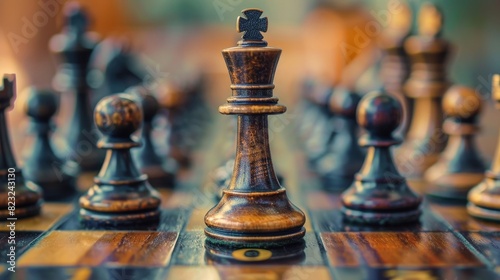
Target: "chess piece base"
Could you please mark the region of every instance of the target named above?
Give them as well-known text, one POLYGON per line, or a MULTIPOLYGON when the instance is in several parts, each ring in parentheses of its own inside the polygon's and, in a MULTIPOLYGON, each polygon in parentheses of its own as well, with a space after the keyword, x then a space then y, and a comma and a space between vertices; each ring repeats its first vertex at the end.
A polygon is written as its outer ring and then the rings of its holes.
POLYGON ((120 213, 107 213, 92 211, 85 209, 80 209, 80 218, 82 223, 88 226, 102 226, 119 227, 130 226, 138 224, 152 224, 159 221, 160 211, 158 210, 154 210, 142 212, 120 213))
POLYGON ((467 206, 467 210, 469 214, 475 217, 485 219, 491 220, 500 221, 500 205, 499 201, 500 197, 500 185, 497 177, 490 171, 486 173, 486 177, 481 183, 476 186, 469 192, 468 197, 469 202, 467 206))
POLYGON ((263 243, 287 243, 299 240, 305 235, 305 230, 303 226, 305 222, 305 215, 297 208, 289 202, 284 189, 280 189, 275 191, 246 193, 229 190, 223 190, 223 196, 219 204, 210 210, 205 217, 205 222, 208 227, 205 229, 205 233, 213 242, 224 243, 250 243, 254 244, 263 243))
POLYGON ((301 240, 287 245, 286 247, 282 246, 269 246, 269 244, 261 247, 257 247, 252 244, 251 246, 222 246, 219 244, 210 242, 208 239, 205 243, 205 247, 209 261, 213 262, 216 264, 223 264, 230 263, 228 264, 255 263, 264 262, 267 264, 275 262, 279 262, 285 260, 289 263, 300 263, 305 257, 304 251, 305 247, 305 241, 301 240))
POLYGON ((482 219, 494 221, 500 221, 500 209, 491 209, 479 206, 472 203, 468 203, 467 206, 467 211, 471 216, 482 219))
POLYGON ((397 225, 407 223, 414 222, 418 220, 421 214, 420 208, 403 211, 404 210, 391 210, 391 212, 383 212, 365 211, 350 209, 343 206, 342 210, 343 217, 346 221, 356 223, 362 224, 377 225, 397 225))

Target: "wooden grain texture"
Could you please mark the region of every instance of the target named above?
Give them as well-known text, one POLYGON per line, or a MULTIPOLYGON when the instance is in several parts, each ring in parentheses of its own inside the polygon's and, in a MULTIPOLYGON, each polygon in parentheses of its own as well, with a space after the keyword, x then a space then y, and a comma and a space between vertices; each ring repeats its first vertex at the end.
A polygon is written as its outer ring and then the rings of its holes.
POLYGON ((462 232, 463 236, 471 243, 473 247, 481 253, 491 264, 496 269, 497 273, 500 272, 500 232, 462 232))
POLYGON ((461 204, 448 204, 440 203, 434 202, 436 203, 430 203, 430 208, 444 220, 446 221, 453 230, 460 231, 473 231, 492 232, 496 232, 500 231, 500 224, 490 221, 478 219, 473 217, 468 214, 465 205, 461 204))
POLYGON ((165 266, 169 263, 171 256, 178 234, 174 232, 118 232, 96 231, 53 231, 41 240, 19 260, 18 266, 75 266, 79 265, 90 266, 134 266, 157 267, 165 266))
POLYGON ((321 238, 326 250, 328 259, 330 264, 335 267, 350 267, 359 266, 382 267, 451 267, 455 266, 466 267, 478 267, 485 266, 474 255, 453 233, 437 232, 423 232, 419 233, 403 232, 394 233, 386 232, 380 233, 322 233, 321 238))

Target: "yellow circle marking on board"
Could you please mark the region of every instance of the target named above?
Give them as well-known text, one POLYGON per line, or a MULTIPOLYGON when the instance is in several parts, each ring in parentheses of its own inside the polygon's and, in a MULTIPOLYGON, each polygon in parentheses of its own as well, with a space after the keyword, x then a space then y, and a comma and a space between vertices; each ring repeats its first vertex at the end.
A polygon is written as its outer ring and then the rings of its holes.
POLYGON ((234 259, 241 261, 253 262, 256 261, 262 261, 270 259, 272 256, 272 252, 268 250, 262 249, 258 249, 248 248, 246 249, 241 249, 233 251, 232 255, 234 259))

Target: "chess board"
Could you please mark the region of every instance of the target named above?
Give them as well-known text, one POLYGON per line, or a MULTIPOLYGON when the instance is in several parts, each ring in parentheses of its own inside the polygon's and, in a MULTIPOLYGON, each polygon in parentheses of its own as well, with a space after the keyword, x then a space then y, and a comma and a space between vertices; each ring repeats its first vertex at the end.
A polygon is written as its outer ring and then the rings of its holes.
MULTIPOLYGON (((341 216, 339 194, 326 192, 321 188, 319 179, 305 167, 304 155, 296 145, 287 145, 283 137, 276 137, 273 145, 276 164, 286 179, 285 183, 290 199, 307 214, 305 227, 307 231, 302 246, 286 248, 250 248, 229 250, 206 245, 205 241, 203 216, 216 202, 212 193, 206 185, 207 174, 218 162, 214 156, 217 152, 212 149, 196 151, 194 162, 199 163, 181 177, 179 186, 173 191, 161 190, 163 200, 160 224, 154 228, 122 230, 85 229, 79 224, 77 199, 59 203, 45 203, 41 216, 17 221, 15 230, 16 248, 16 272, 7 271, 7 263, 1 262, 2 279, 240 279, 488 279, 496 279, 500 270, 500 225, 475 219, 468 215, 463 204, 454 204, 426 199, 420 223, 402 227, 374 227, 358 226, 344 223, 341 216)), ((0 251, 3 260, 9 250, 8 238, 10 233, 6 224, 2 222, 0 229, 0 251)), ((415 181, 410 183, 416 191, 424 188, 422 183, 415 181)), ((88 177, 81 177, 81 185, 88 185, 92 179, 88 177)))

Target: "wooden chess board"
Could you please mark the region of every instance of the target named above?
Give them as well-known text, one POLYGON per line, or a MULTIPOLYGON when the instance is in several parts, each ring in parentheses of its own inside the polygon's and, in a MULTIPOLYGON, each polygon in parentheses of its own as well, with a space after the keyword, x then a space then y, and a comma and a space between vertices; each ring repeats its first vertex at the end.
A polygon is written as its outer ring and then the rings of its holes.
MULTIPOLYGON (((286 248, 250 248, 229 250, 206 245, 205 241, 203 216, 216 203, 211 192, 204 185, 208 170, 217 163, 210 159, 215 151, 198 151, 195 162, 201 163, 190 172, 183 175, 180 186, 174 191, 162 190, 163 202, 159 227, 150 229, 112 230, 85 229, 79 224, 77 199, 63 203, 45 203, 41 216, 17 221, 15 230, 16 246, 16 273, 7 271, 7 264, 3 261, 0 267, 1 279, 229 279, 475 279, 496 279, 500 270, 500 225, 475 219, 467 214, 464 205, 447 203, 426 199, 422 216, 419 224, 401 227, 377 228, 345 224, 342 220, 338 194, 323 191, 316 176, 305 168, 305 160, 299 149, 281 140, 273 145, 276 162, 283 174, 290 199, 306 213, 307 219, 305 227, 307 232, 302 246, 286 248), (279 259, 286 254, 293 257, 279 259)), ((7 225, 3 222, 0 226, 0 252, 4 260, 10 246, 7 242, 9 234, 7 225)), ((422 183, 412 181, 412 186, 417 190, 422 188, 422 183)))

